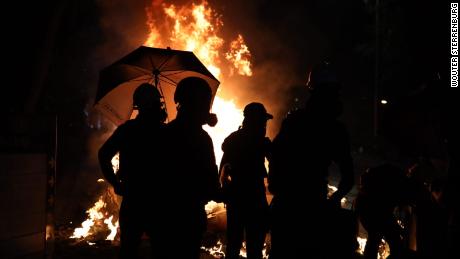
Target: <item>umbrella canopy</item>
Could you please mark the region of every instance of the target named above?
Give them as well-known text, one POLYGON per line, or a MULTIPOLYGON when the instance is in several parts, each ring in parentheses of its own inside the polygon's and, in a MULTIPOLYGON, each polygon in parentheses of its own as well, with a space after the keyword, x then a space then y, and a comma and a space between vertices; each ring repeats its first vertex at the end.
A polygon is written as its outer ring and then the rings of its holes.
POLYGON ((133 102, 132 97, 136 88, 143 83, 150 83, 157 87, 164 97, 169 119, 174 118, 176 113, 174 98, 175 87, 180 80, 187 77, 200 77, 207 81, 211 88, 213 99, 215 95, 220 82, 215 78, 192 52, 168 49, 153 48, 142 46, 135 50, 109 66, 100 71, 98 87, 96 95, 96 108, 118 126, 130 118, 133 110, 133 102))

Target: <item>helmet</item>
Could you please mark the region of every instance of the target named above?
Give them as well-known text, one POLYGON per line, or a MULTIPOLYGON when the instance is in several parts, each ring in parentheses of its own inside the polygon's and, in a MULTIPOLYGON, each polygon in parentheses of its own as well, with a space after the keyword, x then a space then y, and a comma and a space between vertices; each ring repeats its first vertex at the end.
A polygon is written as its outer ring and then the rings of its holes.
POLYGON ((140 108, 140 109, 152 107, 162 106, 162 100, 161 102, 162 97, 160 93, 157 88, 152 85, 147 83, 144 83, 139 86, 138 86, 134 92, 133 97, 133 106, 138 109, 140 108))
POLYGON ((188 103, 200 103, 204 102, 210 105, 211 101, 212 93, 208 83, 204 79, 197 77, 189 77, 182 80, 177 84, 176 89, 174 95, 174 99, 175 103, 179 103, 182 106, 186 105, 186 107, 188 103))
POLYGON ((212 96, 212 92, 210 87, 208 83, 204 79, 197 77, 190 77, 183 79, 177 84, 176 89, 174 95, 174 100, 177 105, 178 103, 178 118, 180 114, 187 114, 183 117, 189 117, 194 121, 200 123, 201 125, 206 124, 213 126, 217 123, 217 116, 214 114, 210 114, 209 111, 211 107, 212 96))
POLYGON ((245 118, 250 119, 264 119, 266 120, 273 119, 273 115, 272 115, 268 113, 267 112, 263 104, 261 103, 255 102, 253 102, 245 106, 243 113, 245 118))

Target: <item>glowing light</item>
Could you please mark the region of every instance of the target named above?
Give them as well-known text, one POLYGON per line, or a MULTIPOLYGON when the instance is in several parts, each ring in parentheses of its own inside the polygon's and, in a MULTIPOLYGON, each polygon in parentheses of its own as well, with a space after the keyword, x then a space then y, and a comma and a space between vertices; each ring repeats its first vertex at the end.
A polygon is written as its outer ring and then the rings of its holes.
MULTIPOLYGON (((329 197, 335 192, 339 189, 338 188, 332 185, 329 185, 328 183, 328 192, 327 196, 329 197)), ((348 201, 344 196, 341 200, 341 206, 342 208, 346 208, 348 201)))
POLYGON ((105 203, 102 199, 102 197, 94 204, 95 205, 86 211, 88 215, 88 219, 86 220, 82 223, 82 227, 78 228, 75 228, 73 235, 69 238, 82 238, 86 237, 92 233, 90 231, 92 226, 94 226, 96 221, 104 218, 104 216, 101 210, 105 205, 105 203))
POLYGON ((115 174, 118 172, 119 168, 119 153, 118 153, 112 158, 111 162, 112 166, 112 168, 115 174))
POLYGON ((115 224, 112 223, 113 215, 103 221, 107 225, 111 232, 110 233, 106 238, 106 240, 110 240, 112 241, 114 240, 118 230, 119 224, 118 220, 115 224))
POLYGON ((205 126, 204 129, 209 133, 213 140, 214 147, 214 151, 216 156, 216 161, 219 166, 223 153, 221 146, 223 142, 228 135, 234 131, 236 131, 241 124, 243 119, 243 114, 242 110, 237 108, 233 101, 233 100, 226 101, 218 96, 216 96, 213 103, 212 111, 215 112, 219 120, 219 121, 215 127, 211 127, 205 126))
POLYGON ((223 245, 221 241, 219 240, 218 240, 216 245, 212 247, 208 248, 207 248, 203 246, 202 245, 201 249, 207 252, 211 255, 216 258, 224 258, 225 256, 225 254, 223 250, 223 245))
MULTIPOLYGON (((378 249, 377 258, 380 259, 385 259, 390 255, 390 251, 388 243, 383 239, 382 239, 378 249)), ((358 253, 362 255, 364 255, 364 251, 366 246, 367 240, 367 238, 357 236, 357 242, 359 243, 359 247, 357 250, 358 253)))
POLYGON ((359 254, 363 255, 364 253, 365 247, 367 242, 367 238, 357 237, 357 241, 359 245, 359 247, 357 251, 359 254))
MULTIPOLYGON (((239 34, 236 40, 232 41, 230 45, 232 49, 226 53, 226 59, 230 61, 237 70, 238 74, 246 76, 252 76, 252 72, 250 60, 251 54, 247 46, 244 41, 243 36, 239 34)), ((231 69, 231 74, 233 74, 235 70, 231 69)))
MULTIPOLYGON (((222 49, 224 45, 224 40, 219 34, 220 30, 223 26, 221 16, 214 11, 205 0, 200 4, 191 4, 179 7, 172 4, 163 4, 163 15, 165 18, 164 22, 160 22, 161 26, 166 28, 166 35, 160 35, 158 27, 151 29, 148 37, 144 44, 151 47, 156 47, 151 43, 160 38, 168 46, 174 49, 182 49, 194 52, 197 57, 201 60, 211 73, 221 81, 221 88, 225 87, 224 79, 222 75, 222 71, 228 71, 220 69, 222 65, 221 57, 223 56, 231 63, 229 67, 234 67, 239 74, 250 76, 252 75, 250 59, 251 55, 242 35, 238 35, 237 38, 230 43, 230 49, 226 52, 222 49)), ((242 111, 237 107, 232 99, 225 98, 218 91, 213 103, 212 111, 217 114, 219 121, 215 128, 204 127, 208 132, 213 140, 217 164, 219 164, 222 156, 221 145, 224 139, 233 131, 237 130, 243 119, 242 111)), ((151 12, 151 9, 146 9, 147 12, 151 12)))
MULTIPOLYGON (((223 24, 221 16, 212 9, 205 0, 200 4, 186 4, 182 6, 158 2, 154 0, 151 5, 145 8, 147 19, 148 35, 144 43, 145 46, 163 48, 168 46, 174 49, 193 51, 213 75, 221 81, 220 89, 226 87, 224 80, 232 75, 222 75, 223 71, 232 71, 232 66, 238 74, 252 76, 249 50, 245 43, 242 35, 238 35, 237 39, 230 41, 230 50, 223 50, 225 41, 219 34, 223 24), (225 64, 229 69, 222 69, 225 64)), ((218 115, 219 121, 215 128, 205 127, 213 140, 217 163, 219 166, 222 155, 221 146, 224 139, 232 132, 237 130, 243 119, 242 111, 235 104, 233 99, 225 98, 219 90, 213 102, 212 111, 218 115)), ((104 231, 110 230, 110 234, 105 238, 112 241, 117 237, 118 221, 113 223, 113 212, 109 213, 104 209, 108 201, 102 197, 87 212, 89 217, 82 223, 82 227, 75 229, 71 238, 85 238, 95 234, 102 228, 96 226, 104 225, 104 231)), ((223 204, 209 202, 205 209, 210 212, 208 216, 217 211, 224 211, 223 204)), ((112 160, 113 171, 117 172, 119 168, 119 158, 118 153, 112 160)), ((112 189, 107 189, 106 194, 114 193, 112 189)), ((216 254, 220 251, 216 248, 216 254)), ((102 182, 103 178, 97 181, 102 182)))

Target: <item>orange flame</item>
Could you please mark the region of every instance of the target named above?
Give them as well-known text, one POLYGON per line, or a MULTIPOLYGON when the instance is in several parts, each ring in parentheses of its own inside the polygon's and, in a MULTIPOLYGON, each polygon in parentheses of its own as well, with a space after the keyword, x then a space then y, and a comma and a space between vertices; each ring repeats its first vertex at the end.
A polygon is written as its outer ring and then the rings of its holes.
POLYGON ((220 57, 220 53, 219 49, 223 46, 224 40, 220 37, 217 34, 223 25, 222 21, 210 7, 206 1, 199 5, 193 4, 190 6, 185 6, 178 8, 172 4, 169 5, 163 4, 163 14, 165 17, 164 25, 173 24, 167 31, 169 35, 166 42, 160 42, 161 36, 157 27, 155 27, 151 8, 147 8, 148 25, 150 30, 149 36, 143 45, 151 47, 161 47, 161 43, 166 43, 174 49, 180 49, 194 52, 197 56, 215 77, 219 78, 221 74, 221 70, 218 66, 220 57))
MULTIPOLYGON (((230 50, 226 51, 222 49, 225 41, 219 34, 223 24, 220 16, 204 1, 200 4, 190 4, 179 7, 175 5, 163 3, 153 0, 151 6, 145 8, 149 33, 144 45, 151 47, 169 47, 176 49, 191 51, 197 56, 214 76, 220 80, 222 84, 214 100, 212 110, 220 119, 215 128, 205 127, 213 140, 217 164, 219 164, 222 156, 221 145, 224 139, 232 132, 237 130, 243 119, 242 110, 235 104, 234 99, 223 98, 221 89, 226 86, 224 80, 232 76, 235 68, 238 74, 248 76, 252 75, 249 49, 246 45, 242 35, 238 35, 237 39, 230 42, 230 50), (227 62, 226 69, 222 69, 223 62, 227 62)), ((88 219, 82 223, 82 228, 76 228, 71 238, 85 238, 93 234, 94 226, 103 222, 110 233, 106 239, 113 240, 118 232, 118 221, 113 225, 113 216, 102 212, 106 204, 102 197, 87 211, 88 219)), ((223 204, 209 203, 206 208, 211 214, 222 210, 223 204)), ((114 171, 118 171, 118 155, 112 161, 114 171)), ((222 247, 216 249, 215 253, 219 254, 222 247)), ((107 189, 107 193, 113 192, 107 189)))
MULTIPOLYGON (((230 61, 229 67, 235 67, 238 73, 242 75, 251 76, 252 74, 249 49, 245 44, 243 36, 239 34, 236 40, 231 41, 230 46, 230 50, 226 52, 222 49, 224 42, 223 38, 218 35, 223 25, 221 18, 209 5, 205 0, 201 5, 193 4, 186 6, 178 7, 172 4, 163 4, 162 14, 165 20, 162 24, 166 29, 166 35, 160 37, 158 28, 150 25, 154 24, 151 12, 147 14, 150 33, 144 45, 152 47, 166 43, 174 49, 183 49, 194 52, 197 56, 215 77, 220 79, 222 83, 221 88, 225 86, 223 71, 230 71, 228 76, 233 75, 233 69, 229 69, 225 70, 221 69, 222 63, 221 56, 225 56, 226 60, 230 61), (157 39, 164 40, 160 43, 157 39)), ((242 111, 235 105, 234 101, 223 97, 219 88, 213 103, 212 109, 220 119, 215 128, 205 127, 213 140, 216 157, 216 161, 219 165, 222 156, 221 145, 224 139, 232 132, 237 130, 243 119, 242 111)), ((148 13, 153 9, 146 9, 148 13)))
POLYGON ((153 17, 153 6, 151 7, 146 7, 147 21, 146 23, 150 31, 147 41, 144 44, 144 45, 149 46, 157 46, 161 44, 160 38, 159 37, 160 33, 159 32, 155 26, 155 21, 153 17))
MULTIPOLYGON (((231 50, 226 53, 226 59, 230 61, 237 70, 238 74, 248 76, 252 76, 252 72, 250 60, 251 54, 246 44, 245 44, 243 36, 239 34, 237 39, 231 42, 230 47, 231 45, 231 50)), ((231 69, 231 74, 233 74, 235 70, 231 69)))
MULTIPOLYGON (((73 235, 69 237, 79 239, 88 237, 98 232, 101 227, 110 231, 105 240, 114 240, 118 232, 119 223, 118 219, 114 224, 113 221, 113 215, 109 215, 109 213, 106 209, 107 205, 106 198, 109 197, 111 192, 114 192, 110 189, 105 190, 109 195, 104 195, 100 196, 98 201, 91 208, 87 210, 88 218, 83 222, 81 227, 75 228, 73 235)), ((118 172, 119 166, 119 153, 117 153, 112 159, 111 161, 114 172, 118 172)), ((102 179, 98 179, 97 182, 100 183, 106 182, 102 179)), ((87 243, 91 245, 90 241, 87 243)))

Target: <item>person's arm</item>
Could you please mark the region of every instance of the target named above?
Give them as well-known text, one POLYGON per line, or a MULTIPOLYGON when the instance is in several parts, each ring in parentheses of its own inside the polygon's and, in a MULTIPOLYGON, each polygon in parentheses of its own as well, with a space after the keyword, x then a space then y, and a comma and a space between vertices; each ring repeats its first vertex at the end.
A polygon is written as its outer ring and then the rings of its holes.
POLYGON ((288 138, 294 127, 293 121, 297 115, 297 113, 290 113, 283 121, 280 130, 270 145, 270 150, 269 157, 267 157, 269 161, 268 184, 268 191, 274 195, 278 194, 279 190, 283 188, 283 173, 282 173, 285 168, 287 161, 287 152, 289 151, 287 147, 289 140, 288 138))
POLYGON ((213 200, 217 202, 220 202, 222 198, 221 197, 221 190, 219 182, 219 174, 216 162, 215 157, 212 140, 208 135, 207 147, 209 156, 208 162, 209 160, 208 168, 206 174, 206 185, 205 189, 209 190, 208 191, 207 195, 208 197, 208 201, 213 200))
POLYGON ((268 189, 271 194, 276 195, 278 194, 279 187, 281 184, 282 172, 281 174, 284 161, 285 151, 283 148, 284 137, 283 132, 283 127, 277 136, 276 136, 271 145, 271 149, 269 161, 268 184, 268 189))
POLYGON ((354 184, 354 176, 353 159, 352 161, 348 132, 342 124, 337 134, 338 137, 336 151, 334 161, 338 166, 341 174, 341 178, 336 192, 333 193, 329 199, 334 204, 340 204, 341 199, 351 190, 354 184))
POLYGON ((114 156, 119 152, 120 148, 119 149, 120 141, 120 134, 121 134, 119 129, 117 129, 102 146, 99 150, 98 154, 99 162, 103 175, 107 182, 112 185, 114 189, 117 194, 122 195, 122 191, 121 184, 116 175, 113 169, 111 161, 114 156))
POLYGON ((264 146, 265 158, 270 162, 272 155, 272 144, 271 140, 267 137, 265 137, 264 140, 264 146))
POLYGON ((229 170, 231 170, 231 165, 230 167, 228 156, 228 152, 224 152, 222 157, 219 169, 219 181, 221 186, 224 186, 227 182, 229 175, 229 170))

